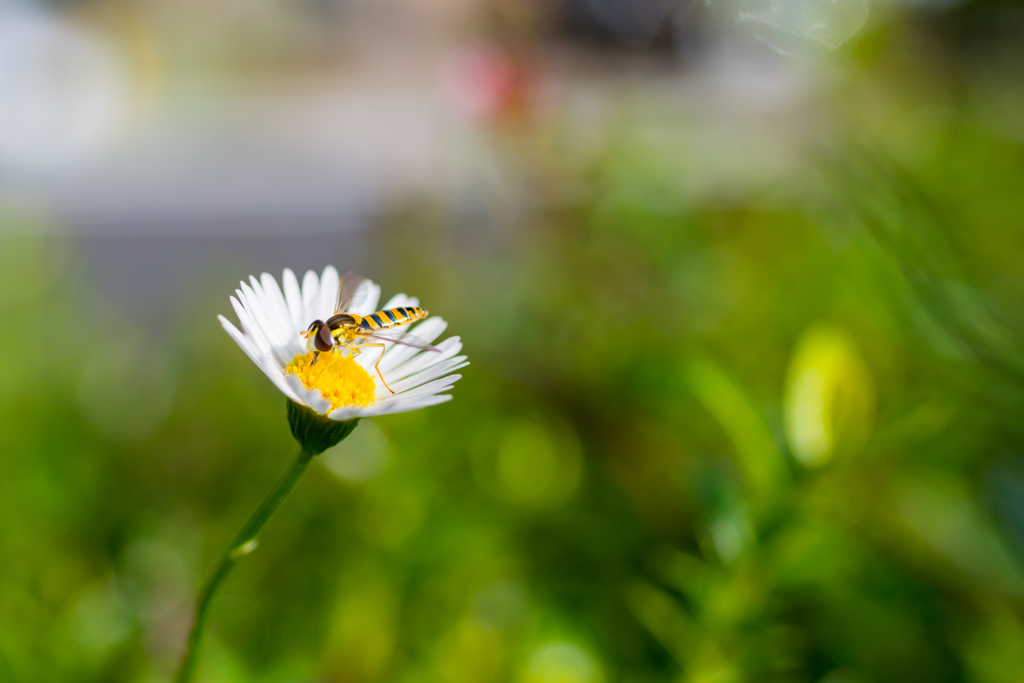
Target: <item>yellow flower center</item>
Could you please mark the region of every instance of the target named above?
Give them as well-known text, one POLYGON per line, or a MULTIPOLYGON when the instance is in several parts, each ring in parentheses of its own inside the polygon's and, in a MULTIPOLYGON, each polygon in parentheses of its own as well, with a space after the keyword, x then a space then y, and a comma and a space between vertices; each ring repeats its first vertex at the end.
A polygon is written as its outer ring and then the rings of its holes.
POLYGON ((286 372, 297 375, 307 389, 319 389, 325 399, 331 402, 331 410, 347 406, 367 406, 374 402, 375 386, 372 377, 348 355, 332 352, 321 353, 317 362, 313 365, 314 353, 298 354, 286 368, 286 372))

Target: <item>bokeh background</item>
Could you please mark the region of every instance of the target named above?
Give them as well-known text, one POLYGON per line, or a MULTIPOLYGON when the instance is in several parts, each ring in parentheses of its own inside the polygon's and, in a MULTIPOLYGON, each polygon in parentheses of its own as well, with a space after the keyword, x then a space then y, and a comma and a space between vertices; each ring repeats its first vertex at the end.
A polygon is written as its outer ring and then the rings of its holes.
POLYGON ((413 293, 463 338, 472 363, 445 406, 363 422, 351 438, 319 458, 216 600, 200 682, 558 683, 1024 681, 1024 5, 1002 0, 127 0, 0 3, 0 682, 168 682, 181 655, 197 590, 233 534, 294 455, 282 398, 215 323, 240 279, 263 272, 358 268, 391 293, 413 293))

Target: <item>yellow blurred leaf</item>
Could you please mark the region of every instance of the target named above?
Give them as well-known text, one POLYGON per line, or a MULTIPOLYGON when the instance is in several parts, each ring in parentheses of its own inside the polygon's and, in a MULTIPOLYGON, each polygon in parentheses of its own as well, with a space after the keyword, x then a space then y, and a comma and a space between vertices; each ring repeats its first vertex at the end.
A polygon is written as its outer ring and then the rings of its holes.
POLYGON ((810 327, 802 336, 789 366, 784 401, 786 434, 794 457, 805 466, 819 466, 829 461, 839 446, 851 447, 861 442, 870 430, 874 411, 875 393, 871 375, 851 336, 838 327, 821 324, 810 327))

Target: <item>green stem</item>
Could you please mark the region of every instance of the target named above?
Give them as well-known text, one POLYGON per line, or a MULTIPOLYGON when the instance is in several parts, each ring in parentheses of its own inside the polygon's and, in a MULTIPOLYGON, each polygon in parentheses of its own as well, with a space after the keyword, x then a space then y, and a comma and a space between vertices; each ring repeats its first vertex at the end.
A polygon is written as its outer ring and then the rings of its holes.
POLYGON ((198 600, 194 621, 186 653, 176 679, 176 683, 188 683, 192 680, 198 661, 198 655, 213 597, 220 585, 230 572, 237 560, 252 552, 257 546, 256 535, 271 516, 280 506, 301 478, 314 454, 303 449, 289 468, 278 481, 236 536, 221 559, 215 571, 198 600))

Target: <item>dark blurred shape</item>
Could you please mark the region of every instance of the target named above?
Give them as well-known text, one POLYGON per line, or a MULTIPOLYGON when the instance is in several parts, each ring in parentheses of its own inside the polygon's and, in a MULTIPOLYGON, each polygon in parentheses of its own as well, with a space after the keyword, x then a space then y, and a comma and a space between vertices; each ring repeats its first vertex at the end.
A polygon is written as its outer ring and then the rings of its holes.
POLYGON ((692 0, 562 0, 556 13, 556 30, 567 38, 586 42, 592 41, 657 51, 671 49, 674 41, 673 15, 688 8, 692 0))

